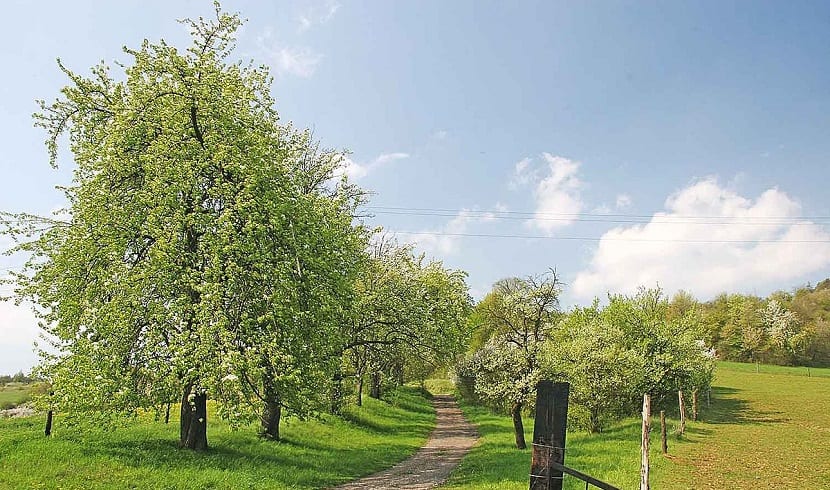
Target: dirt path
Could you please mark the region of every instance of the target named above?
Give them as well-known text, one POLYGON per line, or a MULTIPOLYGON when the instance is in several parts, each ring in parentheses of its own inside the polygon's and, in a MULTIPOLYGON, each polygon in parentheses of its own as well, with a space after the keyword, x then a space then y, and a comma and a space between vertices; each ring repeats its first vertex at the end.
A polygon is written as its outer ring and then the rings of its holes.
POLYGON ((445 481, 451 472, 475 443, 478 437, 475 427, 465 420, 454 399, 449 395, 436 395, 433 401, 436 412, 436 426, 425 445, 408 459, 387 470, 335 488, 335 490, 380 489, 426 489, 436 487, 445 481))

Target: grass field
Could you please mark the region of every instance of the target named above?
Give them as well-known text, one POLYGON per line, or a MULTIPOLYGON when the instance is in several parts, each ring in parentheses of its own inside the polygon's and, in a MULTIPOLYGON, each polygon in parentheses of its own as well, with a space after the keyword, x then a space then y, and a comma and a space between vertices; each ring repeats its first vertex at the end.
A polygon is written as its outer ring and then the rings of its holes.
POLYGON ((138 423, 114 432, 91 431, 82 433, 62 428, 60 416, 56 418, 54 436, 48 439, 43 436, 43 416, 0 420, 0 488, 176 488, 320 488, 354 479, 387 467, 406 457, 422 445, 434 423, 434 409, 419 390, 404 387, 390 395, 390 403, 365 398, 364 408, 351 407, 345 420, 327 416, 323 421, 293 422, 284 425, 284 441, 277 443, 260 440, 251 426, 235 432, 215 417, 209 417, 208 439, 212 449, 203 454, 177 449, 178 419, 167 425, 145 418, 138 423))
POLYGON ((31 389, 35 385, 18 383, 10 383, 1 387, 0 388, 0 410, 12 408, 31 399, 31 389))
MULTIPOLYGON (((669 436, 669 457, 664 457, 659 451, 659 419, 653 419, 651 436, 652 488, 663 489, 830 488, 830 383, 830 369, 811 369, 811 377, 806 377, 806 369, 762 366, 757 374, 755 364, 719 363, 711 408, 704 408, 703 421, 687 423, 686 435, 681 439, 669 436)), ((465 459, 444 488, 461 489, 524 489, 528 484, 530 450, 519 451, 513 448, 512 424, 509 418, 478 407, 465 405, 466 415, 477 424, 482 435, 480 443, 465 459)), ((638 488, 640 419, 629 419, 617 424, 600 435, 574 431, 568 433, 566 464, 624 489, 638 488)), ((566 489, 584 488, 585 484, 566 477, 566 489)), ((532 420, 525 419, 528 442, 532 434, 532 420)), ((677 420, 669 420, 669 432, 675 431, 677 420)))

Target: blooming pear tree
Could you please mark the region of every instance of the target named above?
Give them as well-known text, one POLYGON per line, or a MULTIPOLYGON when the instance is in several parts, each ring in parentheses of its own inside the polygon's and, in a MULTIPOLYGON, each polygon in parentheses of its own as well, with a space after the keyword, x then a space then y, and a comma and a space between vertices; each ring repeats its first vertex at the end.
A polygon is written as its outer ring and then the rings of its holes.
POLYGON ((5 215, 6 230, 18 240, 16 251, 28 254, 26 265, 15 277, 17 300, 32 302, 53 348, 45 351, 40 371, 53 385, 49 405, 74 417, 118 420, 169 401, 172 388, 181 399, 180 445, 197 450, 207 448, 207 397, 218 400, 221 415, 236 423, 260 417, 265 435, 276 439, 282 408, 301 416, 317 408, 320 381, 329 377, 341 340, 337 333, 367 233, 352 220, 362 195, 358 189, 334 178, 344 160, 335 152, 319 151, 309 134, 279 123, 267 68, 229 62, 240 18, 221 11, 217 3, 215 19, 185 20, 194 41, 183 51, 162 41, 124 50, 131 60, 116 77, 103 62, 85 77, 58 63, 70 81, 56 101, 42 104, 35 123, 46 130, 51 164, 57 166, 58 144, 66 134, 75 163, 73 183, 64 188, 68 209, 54 220, 23 214, 5 215))

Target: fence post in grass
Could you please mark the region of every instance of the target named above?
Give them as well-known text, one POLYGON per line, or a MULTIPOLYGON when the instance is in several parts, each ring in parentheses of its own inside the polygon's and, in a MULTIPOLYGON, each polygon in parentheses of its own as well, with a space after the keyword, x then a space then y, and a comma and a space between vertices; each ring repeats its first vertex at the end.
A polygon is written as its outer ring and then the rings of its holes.
POLYGON ((661 409, 660 413, 661 435, 661 446, 663 454, 667 454, 668 450, 667 443, 667 432, 665 415, 665 411, 661 409))
POLYGON ((561 490, 563 485, 563 472, 552 470, 550 463, 554 462, 564 464, 569 389, 569 383, 554 383, 550 381, 544 380, 537 383, 537 392, 531 462, 530 485, 530 490, 561 490))
POLYGON ((643 398, 642 421, 641 461, 641 467, 640 490, 649 490, 649 442, 650 420, 650 396, 645 393, 643 398))
POLYGON ((698 391, 696 388, 692 393, 692 420, 697 422, 698 418, 698 391))
POLYGON ((685 433, 686 423, 686 412, 684 399, 682 390, 678 390, 678 398, 680 414, 680 424, 678 432, 681 436, 685 433))

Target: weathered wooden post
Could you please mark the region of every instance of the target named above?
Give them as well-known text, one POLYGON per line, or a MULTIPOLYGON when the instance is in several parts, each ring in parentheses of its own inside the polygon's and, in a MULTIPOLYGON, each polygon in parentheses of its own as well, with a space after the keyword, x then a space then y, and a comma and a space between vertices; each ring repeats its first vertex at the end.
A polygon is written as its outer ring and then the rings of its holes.
POLYGON ((665 415, 665 411, 661 409, 660 413, 661 435, 661 446, 663 454, 667 454, 668 450, 667 445, 667 432, 665 415))
POLYGON ((642 429, 641 452, 641 471, 640 490, 649 490, 649 473, 650 469, 649 464, 649 443, 650 421, 651 408, 650 401, 650 396, 644 393, 642 415, 642 429))
POLYGON ((569 388, 569 383, 555 383, 545 380, 537 383, 537 392, 535 418, 532 445, 532 455, 530 479, 530 490, 561 490, 563 485, 563 472, 551 469, 551 463, 564 464, 569 388))

